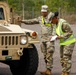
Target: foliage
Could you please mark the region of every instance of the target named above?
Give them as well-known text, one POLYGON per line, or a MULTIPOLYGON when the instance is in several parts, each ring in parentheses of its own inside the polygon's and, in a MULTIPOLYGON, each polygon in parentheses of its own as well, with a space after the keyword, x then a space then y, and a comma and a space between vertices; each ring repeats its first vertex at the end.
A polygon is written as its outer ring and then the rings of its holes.
POLYGON ((35 7, 36 10, 39 10, 41 7, 41 5, 46 4, 50 7, 49 9, 53 11, 55 11, 59 9, 60 6, 63 10, 70 11, 71 12, 72 11, 76 11, 76 0, 1 0, 0 1, 7 1, 10 5, 10 7, 12 7, 16 10, 21 10, 22 8, 22 2, 24 1, 25 9, 25 10, 29 10, 27 8, 31 9, 31 7, 35 7))
POLYGON ((33 11, 32 10, 39 12, 40 12, 41 8, 41 5, 46 4, 49 6, 49 10, 55 12, 53 11, 58 11, 60 8, 62 12, 68 11, 71 12, 75 12, 76 10, 76 0, 0 0, 0 1, 4 1, 8 2, 8 3, 10 6, 11 7, 17 12, 20 11, 18 12, 22 11, 22 3, 24 3, 25 10, 24 8, 25 11, 31 11, 29 10, 33 11))

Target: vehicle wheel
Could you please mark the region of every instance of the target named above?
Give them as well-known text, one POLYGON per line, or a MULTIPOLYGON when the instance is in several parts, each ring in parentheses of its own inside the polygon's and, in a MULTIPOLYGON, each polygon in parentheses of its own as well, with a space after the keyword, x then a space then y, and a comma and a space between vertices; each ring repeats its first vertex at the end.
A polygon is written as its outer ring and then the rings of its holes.
POLYGON ((24 49, 23 52, 23 56, 21 56, 20 60, 16 61, 18 60, 15 61, 12 61, 10 64, 10 68, 13 75, 35 75, 36 72, 38 67, 38 55, 36 47, 32 44, 33 48, 28 49, 24 49))

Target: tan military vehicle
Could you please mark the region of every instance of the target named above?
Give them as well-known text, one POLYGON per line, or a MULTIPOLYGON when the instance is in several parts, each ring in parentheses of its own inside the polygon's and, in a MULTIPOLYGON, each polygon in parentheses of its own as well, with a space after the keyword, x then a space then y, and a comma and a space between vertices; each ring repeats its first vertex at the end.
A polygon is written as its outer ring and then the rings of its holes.
POLYGON ((39 43, 38 34, 37 32, 21 28, 19 25, 11 24, 10 21, 11 20, 10 15, 10 10, 8 4, 4 3, 5 2, 0 2, 0 61, 9 65, 10 67, 10 69, 13 75, 34 75, 36 73, 38 65, 38 55, 37 50, 34 44, 37 43, 39 43))

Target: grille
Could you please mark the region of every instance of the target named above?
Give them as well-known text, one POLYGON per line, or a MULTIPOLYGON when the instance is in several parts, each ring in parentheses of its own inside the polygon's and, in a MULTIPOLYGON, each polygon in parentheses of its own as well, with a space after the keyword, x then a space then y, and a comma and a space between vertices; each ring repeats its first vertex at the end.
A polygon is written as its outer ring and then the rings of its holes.
POLYGON ((1 39, 1 45, 18 45, 19 41, 18 42, 19 38, 18 36, 2 36, 1 39))

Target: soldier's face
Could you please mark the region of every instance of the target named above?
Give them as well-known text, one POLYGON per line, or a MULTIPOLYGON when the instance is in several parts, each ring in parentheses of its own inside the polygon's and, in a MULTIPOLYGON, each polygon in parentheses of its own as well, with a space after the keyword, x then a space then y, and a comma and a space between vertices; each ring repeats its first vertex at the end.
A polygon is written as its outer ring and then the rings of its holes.
POLYGON ((42 16, 45 17, 48 15, 48 12, 42 12, 42 16))
POLYGON ((51 23, 56 24, 58 23, 58 19, 59 18, 55 17, 53 18, 51 23))

